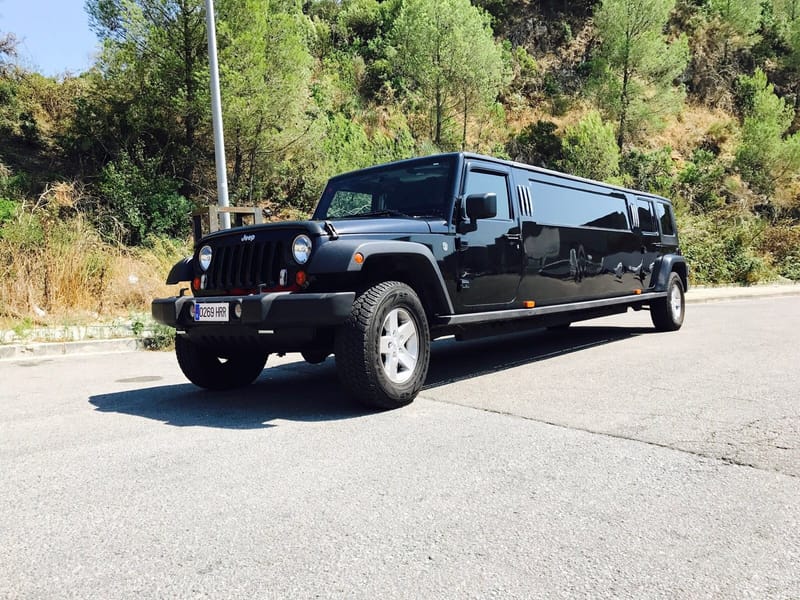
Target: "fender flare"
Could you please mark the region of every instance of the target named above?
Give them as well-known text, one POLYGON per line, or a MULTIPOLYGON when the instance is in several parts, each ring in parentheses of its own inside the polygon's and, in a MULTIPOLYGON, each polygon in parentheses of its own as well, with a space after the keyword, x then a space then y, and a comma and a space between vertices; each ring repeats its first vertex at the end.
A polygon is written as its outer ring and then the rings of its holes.
POLYGON ((166 282, 168 285, 172 285, 187 281, 191 281, 194 276, 194 272, 193 257, 186 257, 174 265, 171 269, 167 278, 166 282))
POLYGON ((670 275, 673 271, 678 273, 684 286, 684 291, 687 291, 689 287, 688 274, 688 266, 685 259, 682 255, 670 254, 661 257, 659 265, 654 275, 655 282, 653 288, 657 291, 666 291, 670 275))
POLYGON ((312 259, 308 271, 309 275, 320 274, 332 274, 346 272, 356 273, 360 272, 378 257, 390 256, 397 258, 405 256, 412 259, 419 265, 423 265, 423 276, 427 279, 436 304, 452 314, 454 310, 445 282, 435 258, 428 246, 415 242, 390 240, 384 241, 337 240, 336 242, 323 245, 312 259), (362 262, 356 262, 354 257, 357 252, 365 258, 362 262))

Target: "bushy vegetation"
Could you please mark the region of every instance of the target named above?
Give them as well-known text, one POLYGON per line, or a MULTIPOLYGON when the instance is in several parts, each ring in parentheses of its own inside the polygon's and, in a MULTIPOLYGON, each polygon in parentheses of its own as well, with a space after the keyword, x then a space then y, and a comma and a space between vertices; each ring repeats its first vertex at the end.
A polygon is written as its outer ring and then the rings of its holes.
MULTIPOLYGON (((682 242, 696 283, 751 282, 778 277, 800 279, 800 10, 795 0, 604 0, 567 3, 487 0, 216 0, 230 195, 234 204, 268 206, 275 215, 302 217, 310 211, 326 179, 335 173, 419 154, 463 149, 503 156, 674 197, 682 227, 682 242)), ((166 272, 160 262, 185 248, 189 211, 216 201, 203 0, 87 0, 86 9, 103 48, 91 70, 78 76, 47 78, 16 65, 14 32, 0 32, 0 232, 3 311, 27 316, 35 305, 45 311, 74 307, 100 311, 110 289, 128 290, 113 302, 123 308, 148 298, 119 283, 120 273, 138 263, 166 272)))

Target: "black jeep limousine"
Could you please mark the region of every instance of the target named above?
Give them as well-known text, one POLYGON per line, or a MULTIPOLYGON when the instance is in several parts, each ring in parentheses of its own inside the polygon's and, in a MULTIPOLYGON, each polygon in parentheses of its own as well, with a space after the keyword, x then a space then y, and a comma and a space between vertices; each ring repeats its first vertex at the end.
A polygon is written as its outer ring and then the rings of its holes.
POLYGON ((317 364, 333 353, 342 384, 356 397, 368 405, 391 408, 412 402, 425 381, 433 339, 454 334, 457 339, 537 327, 565 327, 576 321, 648 307, 657 330, 679 330, 684 318, 684 293, 688 285, 687 265, 680 252, 673 208, 665 198, 530 166, 469 153, 453 153, 401 161, 336 176, 328 182, 311 220, 263 224, 218 231, 196 241, 194 255, 173 266, 167 283, 190 282, 192 294, 153 300, 152 311, 156 321, 175 327, 178 364, 191 382, 208 389, 224 389, 249 384, 262 372, 269 353, 300 352, 307 361, 317 364))

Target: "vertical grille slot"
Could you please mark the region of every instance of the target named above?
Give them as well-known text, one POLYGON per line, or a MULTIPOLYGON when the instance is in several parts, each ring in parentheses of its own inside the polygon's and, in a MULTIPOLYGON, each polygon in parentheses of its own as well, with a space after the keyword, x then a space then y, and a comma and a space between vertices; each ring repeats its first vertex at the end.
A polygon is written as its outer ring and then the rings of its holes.
POLYGON ((207 290, 229 290, 236 289, 253 290, 262 285, 268 288, 277 287, 280 269, 284 267, 281 242, 276 240, 232 245, 222 245, 214 248, 214 257, 207 273, 207 290))
POLYGON ((276 280, 274 276, 273 262, 274 260, 276 243, 267 243, 264 254, 266 255, 266 259, 263 261, 262 266, 261 277, 262 281, 266 283, 268 287, 272 287, 276 285, 276 280))

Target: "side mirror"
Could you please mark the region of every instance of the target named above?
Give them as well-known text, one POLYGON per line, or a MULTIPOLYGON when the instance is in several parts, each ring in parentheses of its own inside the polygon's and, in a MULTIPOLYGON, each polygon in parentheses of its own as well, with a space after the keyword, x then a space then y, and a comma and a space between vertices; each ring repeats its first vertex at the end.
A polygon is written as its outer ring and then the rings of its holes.
POLYGON ((469 219, 473 221, 480 219, 494 218, 497 214, 497 195, 494 193, 470 194, 466 199, 466 212, 469 219))

